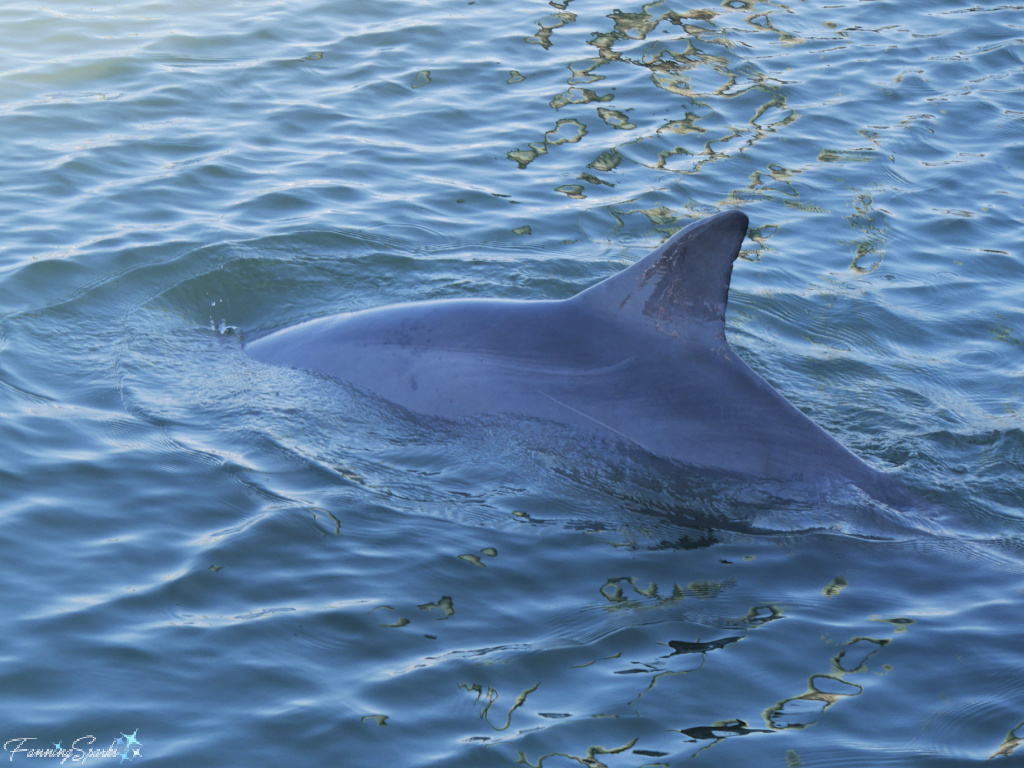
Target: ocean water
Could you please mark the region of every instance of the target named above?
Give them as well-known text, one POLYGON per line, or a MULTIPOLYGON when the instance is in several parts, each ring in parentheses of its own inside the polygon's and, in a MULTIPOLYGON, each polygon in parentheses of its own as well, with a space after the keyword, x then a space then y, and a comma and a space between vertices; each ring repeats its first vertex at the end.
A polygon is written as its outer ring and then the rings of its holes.
POLYGON ((48 0, 0 8, 0 607, 0 742, 10 763, 299 766, 811 766, 1016 764, 1024 754, 1024 215, 1024 4, 1009 2, 842 0, 609 3, 600 0, 156 1, 48 0), (802 498, 778 489, 696 480, 684 468, 554 425, 492 417, 454 422, 418 416, 324 378, 256 363, 241 350, 246 336, 335 312, 431 297, 567 298, 636 261, 678 228, 709 213, 738 207, 752 224, 734 273, 726 331, 739 354, 792 402, 868 462, 897 476, 923 500, 917 509, 894 510, 848 492, 802 498))

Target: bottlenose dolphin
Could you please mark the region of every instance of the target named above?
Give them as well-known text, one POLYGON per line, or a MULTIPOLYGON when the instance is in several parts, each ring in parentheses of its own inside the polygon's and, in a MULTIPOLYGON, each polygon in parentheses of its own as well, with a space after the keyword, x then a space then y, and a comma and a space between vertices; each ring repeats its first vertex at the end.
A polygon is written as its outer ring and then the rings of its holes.
POLYGON ((903 498, 898 482, 861 461, 786 400, 737 356, 725 337, 725 315, 732 267, 748 229, 747 215, 730 210, 689 225, 636 264, 566 300, 457 299, 402 304, 320 318, 274 332, 249 342, 244 349, 256 360, 320 373, 355 385, 414 411, 446 418, 506 413, 540 418, 600 432, 691 467, 724 470, 761 480, 834 484, 850 482, 883 502, 903 498))

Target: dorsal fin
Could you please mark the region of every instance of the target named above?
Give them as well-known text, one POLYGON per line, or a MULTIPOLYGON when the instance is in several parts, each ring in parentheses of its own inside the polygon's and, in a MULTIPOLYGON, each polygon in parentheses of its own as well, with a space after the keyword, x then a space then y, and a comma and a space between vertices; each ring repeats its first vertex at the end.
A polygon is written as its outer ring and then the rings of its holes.
POLYGON ((740 211, 727 211, 699 221, 684 228, 645 258, 618 274, 578 294, 573 300, 593 311, 615 313, 621 321, 653 327, 666 334, 690 336, 702 330, 724 340, 724 323, 732 266, 747 232, 748 217, 740 211))

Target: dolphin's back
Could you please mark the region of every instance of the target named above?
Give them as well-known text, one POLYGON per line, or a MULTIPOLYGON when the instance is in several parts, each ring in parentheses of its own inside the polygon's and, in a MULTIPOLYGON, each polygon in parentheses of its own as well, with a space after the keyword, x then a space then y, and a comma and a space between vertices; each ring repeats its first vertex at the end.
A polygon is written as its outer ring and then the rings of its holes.
POLYGON ((411 303, 322 318, 285 329, 248 343, 245 350, 256 359, 321 373, 350 383, 414 411, 448 417, 509 413, 553 420, 613 435, 661 456, 692 465, 720 469, 773 480, 847 479, 872 492, 886 481, 791 405, 734 353, 725 337, 725 316, 732 266, 747 231, 747 216, 728 211, 687 227, 638 263, 569 299, 560 301, 460 300, 411 303))

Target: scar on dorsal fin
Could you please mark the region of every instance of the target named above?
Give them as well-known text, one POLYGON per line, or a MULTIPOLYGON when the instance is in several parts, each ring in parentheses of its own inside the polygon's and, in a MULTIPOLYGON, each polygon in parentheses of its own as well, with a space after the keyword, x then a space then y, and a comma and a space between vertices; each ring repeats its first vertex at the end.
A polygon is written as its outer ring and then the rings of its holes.
POLYGON ((727 211, 699 221, 684 228, 646 257, 622 272, 580 293, 573 300, 593 311, 614 313, 624 322, 650 326, 672 335, 704 329, 718 338, 724 338, 724 324, 732 267, 747 232, 748 217, 740 211, 727 211))

